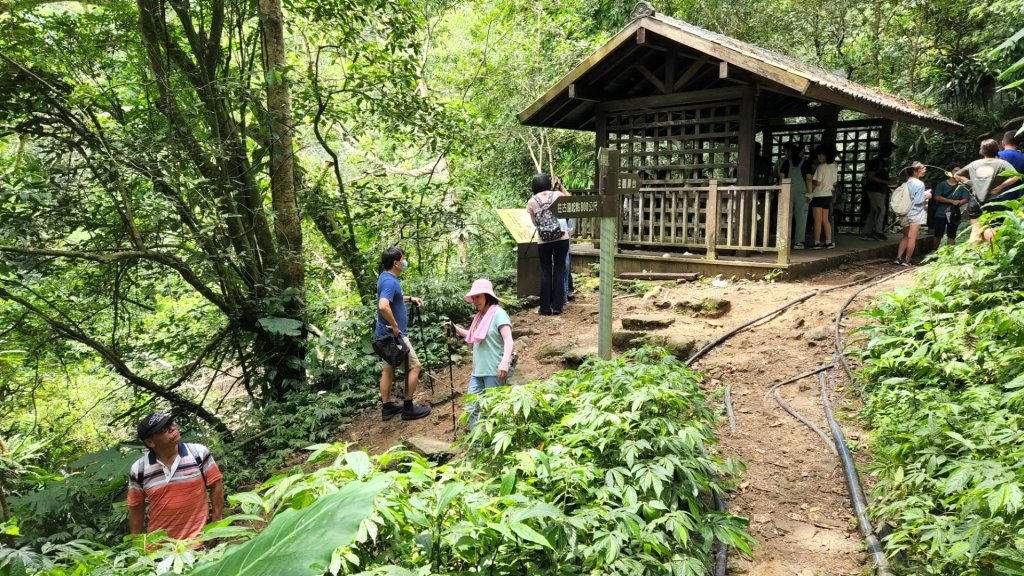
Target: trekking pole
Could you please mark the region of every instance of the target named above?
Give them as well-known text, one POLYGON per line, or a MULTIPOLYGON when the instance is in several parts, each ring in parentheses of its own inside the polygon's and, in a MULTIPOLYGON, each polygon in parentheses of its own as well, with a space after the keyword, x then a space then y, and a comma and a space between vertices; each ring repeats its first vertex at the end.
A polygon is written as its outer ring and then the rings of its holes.
POLYGON ((453 441, 457 440, 457 432, 455 396, 452 356, 452 334, 455 330, 454 325, 450 318, 446 318, 447 323, 447 327, 445 331, 446 335, 446 341, 448 365, 449 371, 450 393, 452 412, 453 431, 452 432, 453 441))
POLYGON ((427 347, 423 335, 423 331, 421 318, 422 314, 418 306, 414 306, 410 309, 412 310, 419 337, 419 345, 424 354, 424 364, 425 378, 430 388, 432 396, 434 393, 434 386, 433 377, 429 360, 429 355, 427 352, 427 347))

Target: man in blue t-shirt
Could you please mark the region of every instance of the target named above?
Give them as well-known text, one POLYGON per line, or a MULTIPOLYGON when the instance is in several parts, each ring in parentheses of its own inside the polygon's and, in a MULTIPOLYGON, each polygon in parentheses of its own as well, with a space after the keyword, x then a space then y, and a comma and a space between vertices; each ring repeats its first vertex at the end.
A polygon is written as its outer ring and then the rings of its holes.
MULTIPOLYGON (((1024 174, 1024 152, 1018 151, 1016 131, 1006 131, 1001 143, 1002 149, 998 154, 998 157, 1006 161, 1013 166, 1014 170, 1019 173, 1024 174)), ((1011 190, 1002 194, 1000 200, 1020 199, 1024 187, 1018 184, 1017 186, 1011 187, 1011 190)))
POLYGON ((1018 173, 1024 173, 1024 153, 1018 150, 1016 135, 1016 131, 1006 131, 1001 143, 1002 149, 998 154, 998 157, 1003 159, 1010 163, 1018 173))
POLYGON ((402 420, 414 420, 427 416, 431 410, 430 406, 417 406, 412 403, 417 387, 422 366, 407 335, 408 321, 406 302, 410 302, 418 307, 422 305, 422 299, 404 296, 398 277, 408 266, 408 261, 403 251, 395 245, 383 251, 381 257, 381 271, 377 284, 378 310, 376 317, 375 338, 379 338, 389 333, 402 339, 409 352, 407 361, 402 365, 407 371, 407 384, 404 405, 400 406, 390 400, 395 367, 384 361, 380 383, 382 406, 382 419, 386 421, 401 413, 402 420))

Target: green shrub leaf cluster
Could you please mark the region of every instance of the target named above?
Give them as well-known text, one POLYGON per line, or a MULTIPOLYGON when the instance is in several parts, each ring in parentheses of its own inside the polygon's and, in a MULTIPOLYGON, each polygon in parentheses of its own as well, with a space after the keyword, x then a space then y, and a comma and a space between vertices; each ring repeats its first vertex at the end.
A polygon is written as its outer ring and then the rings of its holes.
POLYGON ((604 574, 704 576, 708 571, 715 538, 749 555, 752 544, 745 519, 715 511, 711 496, 722 491, 720 479, 736 467, 712 455, 714 413, 705 406, 697 375, 664 351, 647 348, 613 361, 589 361, 577 372, 563 372, 546 381, 488 391, 480 398, 481 422, 469 437, 466 458, 438 467, 417 454, 398 449, 373 457, 340 443, 311 446, 312 472, 296 467, 269 479, 253 491, 229 496, 238 514, 206 529, 203 540, 232 539, 207 551, 196 551, 183 542, 147 553, 138 542, 112 549, 52 553, 27 573, 64 574, 151 574, 163 572, 230 573, 244 564, 248 574, 266 574, 261 568, 278 567, 284 551, 295 572, 334 574, 604 574), (350 509, 343 527, 329 504, 334 498, 350 509), (295 553, 300 547, 282 545, 290 540, 318 553, 295 553), (372 505, 352 506, 371 493, 372 505))
POLYGON ((1020 206, 1014 201, 1013 211, 997 213, 1002 222, 992 243, 944 247, 932 265, 921 269, 910 289, 882 296, 868 314, 875 322, 859 331, 867 340, 863 350, 866 410, 874 430, 874 516, 893 528, 885 540, 888 555, 900 558, 908 574, 1024 574, 1024 367, 1024 228, 1020 206))

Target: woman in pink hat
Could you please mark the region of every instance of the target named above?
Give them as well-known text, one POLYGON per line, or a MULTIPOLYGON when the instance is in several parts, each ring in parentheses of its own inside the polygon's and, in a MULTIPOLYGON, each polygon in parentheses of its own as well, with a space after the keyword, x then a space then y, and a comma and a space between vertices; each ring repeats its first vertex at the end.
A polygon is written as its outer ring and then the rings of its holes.
MULTIPOLYGON (((468 394, 478 395, 487 389, 504 385, 508 376, 513 350, 513 342, 510 317, 507 312, 500 307, 500 302, 494 293, 491 281, 482 278, 475 280, 464 300, 475 307, 476 313, 468 329, 453 324, 454 329, 473 349, 472 373, 468 388, 468 394)), ((476 402, 467 405, 470 429, 474 426, 478 417, 476 402)))

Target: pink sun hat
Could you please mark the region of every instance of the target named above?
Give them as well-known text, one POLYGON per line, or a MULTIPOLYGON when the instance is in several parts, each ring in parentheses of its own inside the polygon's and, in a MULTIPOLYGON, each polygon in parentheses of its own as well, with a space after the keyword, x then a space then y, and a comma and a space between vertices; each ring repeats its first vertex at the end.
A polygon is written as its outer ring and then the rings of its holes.
POLYGON ((471 288, 468 293, 464 296, 464 300, 468 303, 472 303, 472 297, 477 295, 486 294, 491 296, 500 301, 494 292, 492 282, 487 279, 481 278, 474 281, 471 288))

